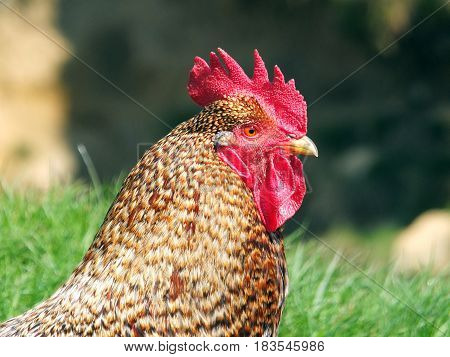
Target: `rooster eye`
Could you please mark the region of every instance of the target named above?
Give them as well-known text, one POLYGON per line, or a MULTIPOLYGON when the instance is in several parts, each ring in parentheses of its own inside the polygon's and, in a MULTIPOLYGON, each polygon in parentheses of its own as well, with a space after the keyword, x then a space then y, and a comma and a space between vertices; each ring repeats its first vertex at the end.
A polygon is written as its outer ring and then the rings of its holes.
POLYGON ((256 128, 251 126, 252 127, 245 127, 244 130, 244 134, 248 137, 254 137, 257 133, 257 132, 256 128))

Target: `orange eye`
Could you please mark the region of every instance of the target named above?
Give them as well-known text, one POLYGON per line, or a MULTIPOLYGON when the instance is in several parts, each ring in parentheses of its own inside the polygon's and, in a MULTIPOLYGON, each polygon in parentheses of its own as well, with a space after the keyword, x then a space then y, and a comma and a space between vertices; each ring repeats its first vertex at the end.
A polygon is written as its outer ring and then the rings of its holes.
POLYGON ((245 127, 244 130, 244 134, 248 137, 254 137, 257 133, 257 131, 255 127, 249 126, 251 127, 245 127))

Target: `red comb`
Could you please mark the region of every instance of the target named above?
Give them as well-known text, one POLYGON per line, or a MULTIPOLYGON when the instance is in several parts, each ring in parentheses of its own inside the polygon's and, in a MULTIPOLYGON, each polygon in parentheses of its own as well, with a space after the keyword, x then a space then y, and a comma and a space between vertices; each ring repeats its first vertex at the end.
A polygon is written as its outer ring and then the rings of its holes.
POLYGON ((253 78, 249 78, 238 63, 220 47, 218 51, 220 58, 214 52, 210 52, 210 65, 200 57, 195 57, 194 64, 189 76, 188 91, 192 99, 201 106, 206 106, 215 101, 231 95, 240 94, 248 95, 256 98, 260 104, 269 114, 274 116, 279 126, 288 133, 298 137, 306 134, 307 118, 307 107, 302 95, 295 89, 295 83, 293 79, 285 83, 283 74, 278 66, 274 66, 274 75, 273 82, 269 81, 267 69, 257 50, 254 51, 254 71, 253 78), (225 66, 221 63, 220 59, 224 62, 225 66))

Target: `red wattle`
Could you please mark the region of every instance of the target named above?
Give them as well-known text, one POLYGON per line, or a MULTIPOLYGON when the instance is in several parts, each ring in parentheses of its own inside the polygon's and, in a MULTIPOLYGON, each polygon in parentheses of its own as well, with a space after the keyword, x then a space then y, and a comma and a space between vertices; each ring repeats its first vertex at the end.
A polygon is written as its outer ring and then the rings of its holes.
POLYGON ((306 190, 301 161, 295 156, 287 156, 278 152, 272 153, 265 158, 264 162, 260 162, 256 165, 244 162, 236 151, 231 147, 224 147, 218 153, 222 160, 226 162, 243 180, 253 193, 254 200, 262 220, 266 228, 269 232, 273 232, 284 224, 288 219, 292 217, 301 206, 306 190))
POLYGON ((272 232, 279 228, 289 219, 294 215, 301 205, 306 191, 306 187, 302 169, 302 163, 297 157, 293 156, 287 157, 278 153, 269 158, 266 168, 266 174, 262 181, 255 182, 253 192, 259 212, 268 231, 272 232))

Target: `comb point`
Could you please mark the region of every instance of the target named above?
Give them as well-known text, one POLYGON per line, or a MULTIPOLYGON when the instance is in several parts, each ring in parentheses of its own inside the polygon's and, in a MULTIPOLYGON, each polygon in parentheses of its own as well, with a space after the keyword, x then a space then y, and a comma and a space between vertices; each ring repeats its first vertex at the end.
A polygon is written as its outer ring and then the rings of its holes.
POLYGON ((269 81, 268 74, 266 67, 257 49, 255 49, 254 52, 254 65, 253 80, 257 81, 258 82, 267 82, 269 81))
POLYGON ((218 52, 224 63, 229 72, 231 78, 237 80, 242 80, 248 78, 242 68, 227 52, 220 48, 218 48, 218 52))
POLYGON ((222 65, 219 58, 216 53, 212 52, 210 52, 210 66, 212 70, 216 68, 221 68, 222 66, 222 65))
POLYGON ((274 78, 273 80, 274 84, 284 84, 284 76, 280 69, 276 64, 274 67, 274 78))

